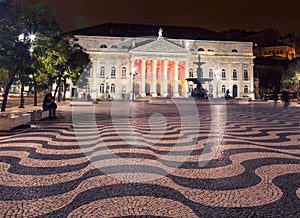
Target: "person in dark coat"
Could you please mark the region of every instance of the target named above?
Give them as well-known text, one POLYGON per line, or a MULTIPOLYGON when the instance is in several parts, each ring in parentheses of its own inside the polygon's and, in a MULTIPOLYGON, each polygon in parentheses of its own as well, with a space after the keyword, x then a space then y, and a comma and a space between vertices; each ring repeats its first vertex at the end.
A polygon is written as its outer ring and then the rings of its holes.
POLYGON ((289 93, 286 91, 285 90, 282 94, 285 104, 285 108, 287 108, 289 104, 289 93))
POLYGON ((44 98, 43 103, 43 110, 49 110, 49 118, 56 118, 56 114, 57 104, 54 102, 53 97, 51 93, 47 93, 44 98))

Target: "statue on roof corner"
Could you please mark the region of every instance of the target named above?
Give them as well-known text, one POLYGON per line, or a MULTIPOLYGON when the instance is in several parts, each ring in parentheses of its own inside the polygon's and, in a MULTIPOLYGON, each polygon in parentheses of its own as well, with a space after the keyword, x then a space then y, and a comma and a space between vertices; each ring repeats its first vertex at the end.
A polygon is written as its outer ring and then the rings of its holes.
POLYGON ((159 38, 164 37, 162 35, 163 31, 162 27, 161 29, 160 27, 158 34, 159 38))

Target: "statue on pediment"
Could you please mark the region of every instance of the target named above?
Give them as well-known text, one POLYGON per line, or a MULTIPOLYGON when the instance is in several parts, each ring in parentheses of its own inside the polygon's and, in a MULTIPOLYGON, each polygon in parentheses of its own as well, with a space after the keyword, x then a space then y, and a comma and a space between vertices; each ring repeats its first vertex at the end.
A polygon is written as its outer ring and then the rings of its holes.
POLYGON ((164 36, 161 35, 163 34, 163 30, 164 29, 160 28, 158 34, 159 39, 160 38, 164 36))

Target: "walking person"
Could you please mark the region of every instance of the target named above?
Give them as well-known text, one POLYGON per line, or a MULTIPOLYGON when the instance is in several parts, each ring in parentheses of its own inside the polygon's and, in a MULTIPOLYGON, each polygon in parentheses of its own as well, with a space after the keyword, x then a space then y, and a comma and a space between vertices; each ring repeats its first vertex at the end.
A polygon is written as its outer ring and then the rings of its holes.
POLYGON ((54 102, 53 97, 51 93, 47 93, 44 98, 43 103, 43 110, 49 110, 49 118, 57 118, 56 115, 57 104, 54 102))
POLYGON ((289 104, 289 93, 286 91, 284 91, 282 95, 283 95, 283 97, 285 104, 285 108, 287 108, 289 104))

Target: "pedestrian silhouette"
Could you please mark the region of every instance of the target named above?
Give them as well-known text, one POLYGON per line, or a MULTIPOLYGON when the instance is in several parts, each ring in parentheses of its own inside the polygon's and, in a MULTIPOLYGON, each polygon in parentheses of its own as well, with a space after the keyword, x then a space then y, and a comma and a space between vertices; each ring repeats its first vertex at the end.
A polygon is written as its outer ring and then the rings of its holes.
POLYGON ((56 113, 57 105, 54 101, 53 97, 51 93, 47 93, 44 98, 42 108, 43 106, 43 110, 48 110, 49 112, 49 118, 56 118, 56 113))
POLYGON ((285 90, 282 94, 285 104, 285 108, 287 108, 289 104, 289 93, 286 91, 285 90))

